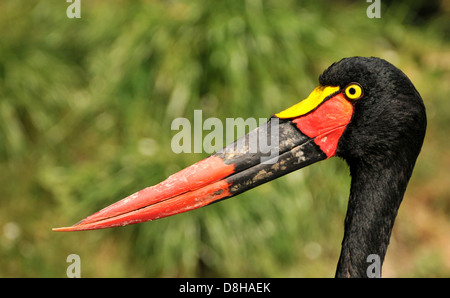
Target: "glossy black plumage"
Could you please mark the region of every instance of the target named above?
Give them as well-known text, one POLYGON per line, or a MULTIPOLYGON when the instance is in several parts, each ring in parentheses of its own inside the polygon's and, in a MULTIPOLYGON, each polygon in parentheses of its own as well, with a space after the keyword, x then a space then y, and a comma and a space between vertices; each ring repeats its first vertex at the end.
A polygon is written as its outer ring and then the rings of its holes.
POLYGON ((377 58, 352 57, 344 59, 330 66, 319 78, 320 84, 345 87, 349 82, 358 82, 364 89, 364 97, 354 104, 355 111, 352 119, 338 143, 337 155, 346 160, 350 168, 352 180, 341 253, 336 274, 337 277, 367 277, 367 255, 377 254, 383 262, 386 252, 395 218, 424 139, 427 124, 424 104, 418 92, 404 73, 387 61, 377 58))

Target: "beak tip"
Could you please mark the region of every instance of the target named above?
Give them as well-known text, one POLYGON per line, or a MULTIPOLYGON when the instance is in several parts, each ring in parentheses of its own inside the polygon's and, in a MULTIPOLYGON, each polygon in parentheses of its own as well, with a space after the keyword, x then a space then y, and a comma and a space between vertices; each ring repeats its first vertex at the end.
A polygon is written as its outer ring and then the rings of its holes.
POLYGON ((57 232, 68 232, 80 230, 77 227, 77 225, 73 225, 75 226, 66 227, 52 228, 52 231, 57 232))
POLYGON ((61 227, 59 228, 52 228, 52 231, 59 232, 63 232, 68 230, 69 229, 70 231, 70 227, 61 227))

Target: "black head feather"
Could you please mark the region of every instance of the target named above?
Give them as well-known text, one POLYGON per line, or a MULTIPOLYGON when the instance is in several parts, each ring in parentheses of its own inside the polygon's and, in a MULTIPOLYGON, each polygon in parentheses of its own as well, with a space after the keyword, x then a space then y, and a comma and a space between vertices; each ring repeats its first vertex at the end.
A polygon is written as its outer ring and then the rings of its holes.
POLYGON ((427 124, 424 104, 421 97, 414 86, 405 74, 390 63, 382 59, 373 57, 350 57, 333 64, 319 77, 319 82, 323 85, 339 86, 343 88, 351 82, 358 82, 364 88, 364 96, 355 103, 354 116, 340 140, 337 155, 343 157, 350 164, 363 160, 369 163, 380 162, 401 157, 406 154, 409 161, 414 163, 421 148, 425 134, 427 124))

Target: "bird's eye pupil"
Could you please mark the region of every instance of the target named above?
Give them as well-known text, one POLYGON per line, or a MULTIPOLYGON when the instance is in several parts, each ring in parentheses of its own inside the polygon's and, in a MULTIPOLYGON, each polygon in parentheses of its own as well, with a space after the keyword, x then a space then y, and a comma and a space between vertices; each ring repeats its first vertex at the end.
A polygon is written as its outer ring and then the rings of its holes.
POLYGON ((350 94, 353 95, 357 92, 356 91, 355 88, 350 88, 349 91, 350 94))

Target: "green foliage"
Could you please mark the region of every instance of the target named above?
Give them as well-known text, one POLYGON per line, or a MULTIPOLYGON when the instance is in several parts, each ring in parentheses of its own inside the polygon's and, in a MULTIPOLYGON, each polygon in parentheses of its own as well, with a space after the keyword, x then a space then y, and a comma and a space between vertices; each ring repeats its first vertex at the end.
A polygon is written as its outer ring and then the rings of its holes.
MULTIPOLYGON (((346 165, 340 160, 327 161, 284 177, 234 198, 202 209, 149 223, 117 229, 77 233, 54 233, 50 228, 70 224, 140 189, 158 183, 171 174, 203 158, 206 154, 174 154, 170 149, 172 119, 179 117, 192 119, 194 109, 202 109, 203 117, 266 118, 306 97, 316 85, 318 75, 333 62, 353 55, 382 57, 397 65, 412 79, 425 101, 430 121, 426 145, 406 200, 420 200, 419 194, 433 188, 437 175, 448 178, 448 143, 450 62, 448 32, 448 11, 440 10, 418 25, 414 14, 402 3, 386 5, 382 0, 382 19, 369 19, 366 15, 367 2, 328 1, 142 1, 81 1, 81 19, 66 18, 66 1, 15 1, 0 2, 0 184, 2 191, 0 203, 0 277, 65 277, 67 255, 75 253, 81 256, 83 277, 196 277, 294 277, 333 276, 339 254, 350 179, 346 165)), ((434 268, 439 268, 439 276, 450 276, 450 266, 437 264, 443 257, 433 249, 433 265, 424 264, 429 252, 414 254, 412 272, 394 271, 397 276, 429 276, 434 268)), ((448 206, 449 189, 444 187, 427 199, 434 206, 448 206)), ((440 219, 448 228, 449 218, 438 207, 425 210, 440 219)), ((406 233, 417 242, 423 241, 414 233, 406 233)), ((399 220, 413 215, 400 211, 399 220)), ((442 241, 449 242, 448 233, 442 241)))

